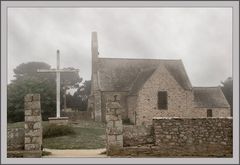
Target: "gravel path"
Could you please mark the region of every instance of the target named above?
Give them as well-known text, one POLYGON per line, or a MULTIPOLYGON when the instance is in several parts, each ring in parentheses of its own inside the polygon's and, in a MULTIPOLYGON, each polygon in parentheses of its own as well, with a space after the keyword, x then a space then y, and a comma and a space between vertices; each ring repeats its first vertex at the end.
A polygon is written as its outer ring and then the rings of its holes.
POLYGON ((79 150, 70 150, 66 149, 66 150, 48 149, 44 148, 44 151, 51 152, 51 155, 45 156, 43 156, 47 158, 52 157, 50 158, 58 157, 107 157, 106 154, 101 154, 101 153, 106 151, 106 149, 105 148, 101 149, 87 149, 81 150, 83 149, 79 150))

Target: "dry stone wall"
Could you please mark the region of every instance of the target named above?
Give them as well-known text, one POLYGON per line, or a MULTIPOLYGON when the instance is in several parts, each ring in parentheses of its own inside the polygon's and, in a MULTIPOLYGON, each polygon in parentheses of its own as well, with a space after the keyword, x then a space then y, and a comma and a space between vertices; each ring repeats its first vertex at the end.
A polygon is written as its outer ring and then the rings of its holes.
MULTIPOLYGON (((153 118, 153 143, 140 145, 135 142, 136 145, 130 146, 125 146, 121 149, 115 152, 111 153, 111 156, 120 157, 228 157, 232 157, 232 118, 153 118)), ((123 138, 124 144, 126 143, 126 134, 130 134, 127 137, 131 139, 131 143, 138 138, 141 139, 141 136, 134 133, 129 133, 135 128, 139 128, 136 126, 131 126, 125 127, 124 125, 123 138)), ((140 130, 135 130, 136 133, 140 130)), ((145 129, 141 129, 142 131, 145 129)))
POLYGON ((124 147, 131 146, 139 146, 147 144, 150 144, 154 142, 153 129, 152 125, 148 126, 129 125, 128 125, 124 125, 123 128, 123 143, 124 147))
POLYGON ((158 146, 164 150, 171 152, 175 152, 196 153, 203 153, 208 154, 206 153, 220 152, 224 154, 232 154, 232 118, 154 118, 153 122, 155 141, 155 145, 158 146))
POLYGON ((25 145, 24 147, 25 151, 30 151, 24 156, 27 157, 39 157, 41 156, 42 138, 42 125, 41 120, 42 122, 41 112, 40 99, 40 95, 38 94, 29 94, 25 96, 25 145))
POLYGON ((7 149, 8 151, 19 150, 23 150, 24 148, 24 128, 9 128, 7 131, 7 149))

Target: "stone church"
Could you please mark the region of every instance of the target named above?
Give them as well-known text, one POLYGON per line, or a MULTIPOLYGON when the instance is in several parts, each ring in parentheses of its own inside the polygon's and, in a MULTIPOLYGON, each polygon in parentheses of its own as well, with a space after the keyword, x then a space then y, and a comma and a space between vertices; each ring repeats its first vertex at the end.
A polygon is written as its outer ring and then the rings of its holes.
POLYGON ((106 105, 107 98, 110 96, 115 97, 122 107, 122 121, 137 125, 152 125, 152 117, 226 117, 230 116, 230 107, 220 87, 193 87, 189 79, 183 64, 181 60, 144 59, 109 58, 105 58, 99 57, 97 36, 97 32, 92 32, 92 66, 91 89, 91 94, 88 101, 88 110, 92 112, 92 118, 96 121, 105 121, 106 105))

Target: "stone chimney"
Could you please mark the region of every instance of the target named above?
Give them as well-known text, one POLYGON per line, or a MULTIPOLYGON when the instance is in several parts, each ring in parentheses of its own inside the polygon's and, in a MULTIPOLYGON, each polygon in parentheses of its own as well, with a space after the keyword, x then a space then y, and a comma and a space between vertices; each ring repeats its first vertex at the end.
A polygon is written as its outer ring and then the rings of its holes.
POLYGON ((91 51, 92 49, 92 69, 91 86, 91 100, 89 100, 89 103, 93 103, 93 107, 94 117, 95 121, 102 121, 101 106, 101 95, 100 88, 98 82, 98 64, 98 55, 99 57, 98 47, 97 32, 92 32, 91 51))
POLYGON ((97 73, 97 65, 99 52, 98 51, 98 45, 97 32, 92 32, 92 39, 91 43, 92 57, 92 73, 97 73))

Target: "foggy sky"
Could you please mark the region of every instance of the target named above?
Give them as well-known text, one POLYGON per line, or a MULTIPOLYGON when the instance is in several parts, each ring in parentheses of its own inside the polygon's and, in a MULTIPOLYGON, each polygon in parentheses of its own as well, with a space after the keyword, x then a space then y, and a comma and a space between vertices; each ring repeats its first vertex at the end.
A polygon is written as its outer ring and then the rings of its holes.
POLYGON ((32 61, 37 61, 46 62, 56 69, 56 50, 60 49, 61 67, 74 67, 80 69, 80 75, 85 80, 91 79, 91 32, 94 31, 98 32, 99 49, 100 57, 123 58, 177 59, 182 59, 184 65, 189 78, 193 86, 215 86, 219 85, 221 81, 232 75, 232 19, 231 8, 8 8, 8 83, 13 77, 13 69, 20 64, 32 61))

